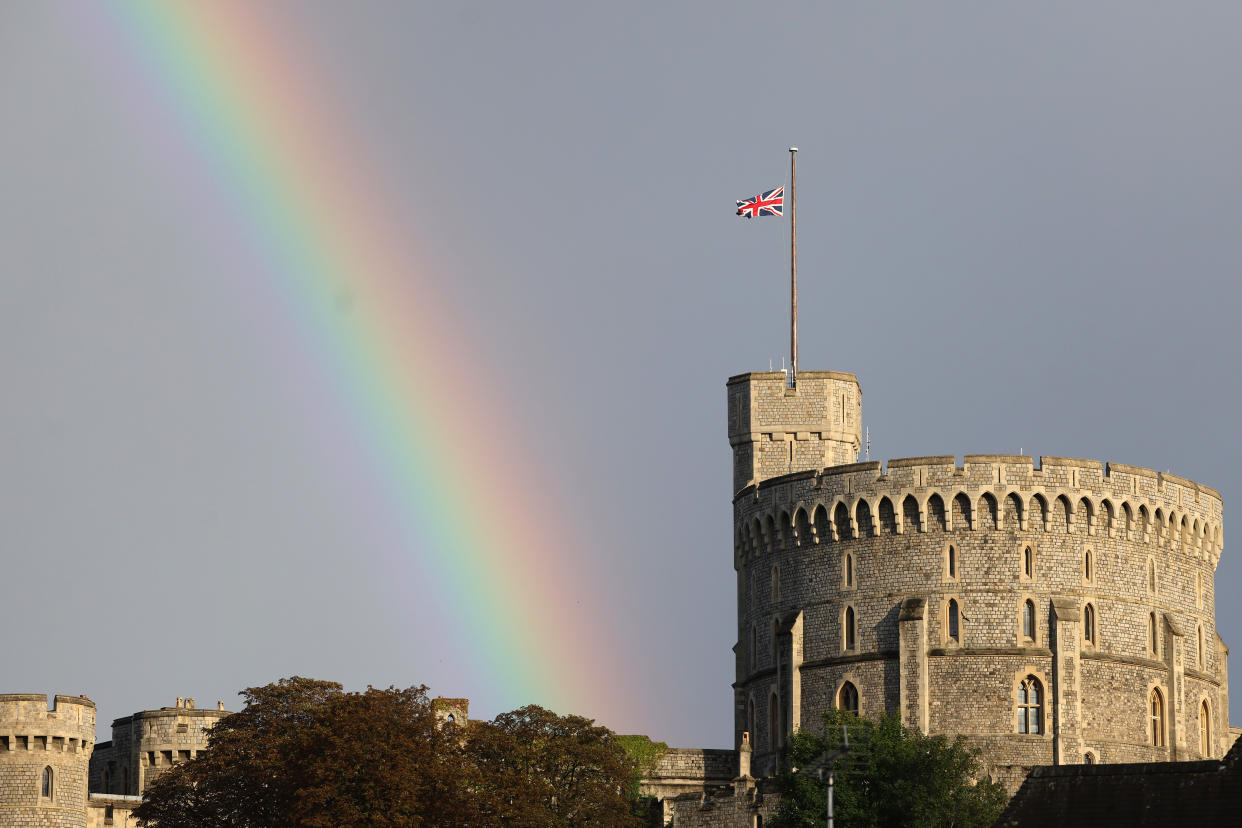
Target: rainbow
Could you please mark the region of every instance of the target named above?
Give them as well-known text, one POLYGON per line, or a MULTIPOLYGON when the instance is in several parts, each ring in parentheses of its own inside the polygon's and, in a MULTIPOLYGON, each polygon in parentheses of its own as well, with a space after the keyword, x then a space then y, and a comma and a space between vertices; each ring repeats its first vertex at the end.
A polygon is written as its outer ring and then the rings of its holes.
POLYGON ((222 0, 199 4, 133 0, 90 11, 90 38, 106 37, 150 111, 152 140, 179 142, 184 176, 225 191, 225 209, 251 247, 249 299, 272 306, 275 347, 291 351, 300 371, 335 389, 352 445, 365 454, 371 489, 381 488, 400 537, 386 539, 384 579, 405 579, 409 589, 439 592, 458 615, 445 621, 457 634, 473 688, 443 688, 451 694, 501 688, 495 702, 505 708, 532 703, 609 720, 632 721, 630 689, 592 653, 618 651, 603 620, 574 599, 600 590, 569 541, 572 530, 542 499, 557 488, 538 477, 538 464, 502 437, 512 424, 489 421, 484 412, 503 410, 503 404, 487 397, 503 385, 486 376, 484 359, 436 285, 441 276, 422 265, 406 231, 394 225, 375 171, 366 168, 331 107, 331 85, 309 73, 315 64, 263 17, 263 4, 222 0), (347 316, 326 299, 344 292, 361 299, 347 316))

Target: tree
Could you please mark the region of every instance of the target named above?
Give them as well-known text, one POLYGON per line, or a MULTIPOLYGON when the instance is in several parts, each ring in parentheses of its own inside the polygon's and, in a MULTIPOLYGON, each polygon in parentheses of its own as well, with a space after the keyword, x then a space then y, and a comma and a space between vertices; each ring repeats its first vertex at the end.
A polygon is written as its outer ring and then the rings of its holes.
POLYGON ((481 824, 531 828, 597 826, 604 828, 635 828, 643 823, 636 813, 634 800, 626 794, 635 775, 635 762, 612 732, 581 716, 560 716, 536 705, 501 714, 489 723, 475 723, 469 728, 465 746, 475 801, 481 809, 481 824))
POLYGON ((207 751, 193 761, 175 766, 154 781, 134 815, 144 824, 158 824, 159 828, 315 828, 331 826, 372 826, 386 828, 457 824, 464 794, 459 782, 464 776, 458 730, 452 725, 438 726, 424 687, 344 693, 339 684, 296 677, 244 691, 245 709, 219 721, 211 731, 207 751))
POLYGON ((345 693, 339 684, 296 677, 243 691, 244 709, 219 721, 210 733, 207 750, 190 762, 178 764, 155 779, 135 813, 141 824, 169 828, 474 828, 481 826, 597 826, 623 828, 642 825, 634 809, 635 763, 612 732, 580 716, 561 716, 538 707, 525 707, 489 721, 464 725, 438 720, 424 687, 345 693))
POLYGON ((896 828, 903 826, 970 828, 987 828, 1000 816, 1008 798, 1003 785, 979 779, 978 751, 968 747, 960 736, 952 742, 943 736, 929 736, 905 728, 897 717, 885 715, 876 723, 843 711, 833 711, 823 717, 827 735, 801 731, 792 737, 784 769, 776 782, 782 798, 776 815, 769 824, 773 828, 807 828, 826 825, 826 782, 794 769, 811 767, 825 752, 842 748, 842 725, 848 727, 852 751, 838 759, 835 778, 834 809, 837 824, 854 828, 896 828))

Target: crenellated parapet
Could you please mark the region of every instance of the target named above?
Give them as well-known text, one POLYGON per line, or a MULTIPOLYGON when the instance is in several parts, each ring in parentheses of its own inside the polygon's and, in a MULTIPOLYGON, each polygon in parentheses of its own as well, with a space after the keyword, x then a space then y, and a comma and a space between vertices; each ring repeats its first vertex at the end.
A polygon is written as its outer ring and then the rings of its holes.
POLYGON ((50 702, 44 694, 0 694, 0 825, 70 828, 86 828, 87 770, 94 743, 95 704, 85 697, 55 695, 50 702))
POLYGON ((960 466, 952 455, 889 460, 886 470, 880 462, 857 463, 775 477, 743 489, 735 497, 736 562, 759 551, 906 532, 926 532, 934 523, 941 531, 992 529, 1064 533, 1122 538, 1160 549, 1175 549, 1204 557, 1215 569, 1223 549, 1222 502, 1216 490, 1181 477, 1134 466, 1069 458, 1041 457, 1038 469, 1029 455, 966 455, 960 466))

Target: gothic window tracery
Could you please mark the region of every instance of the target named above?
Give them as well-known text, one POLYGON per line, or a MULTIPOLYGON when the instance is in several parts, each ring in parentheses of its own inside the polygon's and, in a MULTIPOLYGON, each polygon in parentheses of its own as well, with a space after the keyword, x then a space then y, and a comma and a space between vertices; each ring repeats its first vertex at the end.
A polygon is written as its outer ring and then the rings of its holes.
POLYGON ((1018 734, 1038 734, 1042 732, 1042 686, 1039 680, 1033 675, 1028 675, 1019 685, 1017 704, 1018 722, 1018 734))

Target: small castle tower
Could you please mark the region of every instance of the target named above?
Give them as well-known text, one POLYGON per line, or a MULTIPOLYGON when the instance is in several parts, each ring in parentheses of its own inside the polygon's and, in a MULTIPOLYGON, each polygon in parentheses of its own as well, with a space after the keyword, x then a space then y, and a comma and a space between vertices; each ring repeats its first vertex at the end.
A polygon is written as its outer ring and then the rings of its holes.
POLYGON ((96 705, 84 697, 55 695, 51 706, 43 694, 0 694, 0 825, 27 828, 86 828, 88 768, 94 740, 96 705))
POLYGON ((795 388, 788 387, 785 371, 741 373, 727 382, 729 437, 734 459, 734 493, 770 478, 801 471, 818 471, 826 467, 856 462, 862 441, 861 412, 861 389, 855 374, 828 371, 799 371, 795 388))

